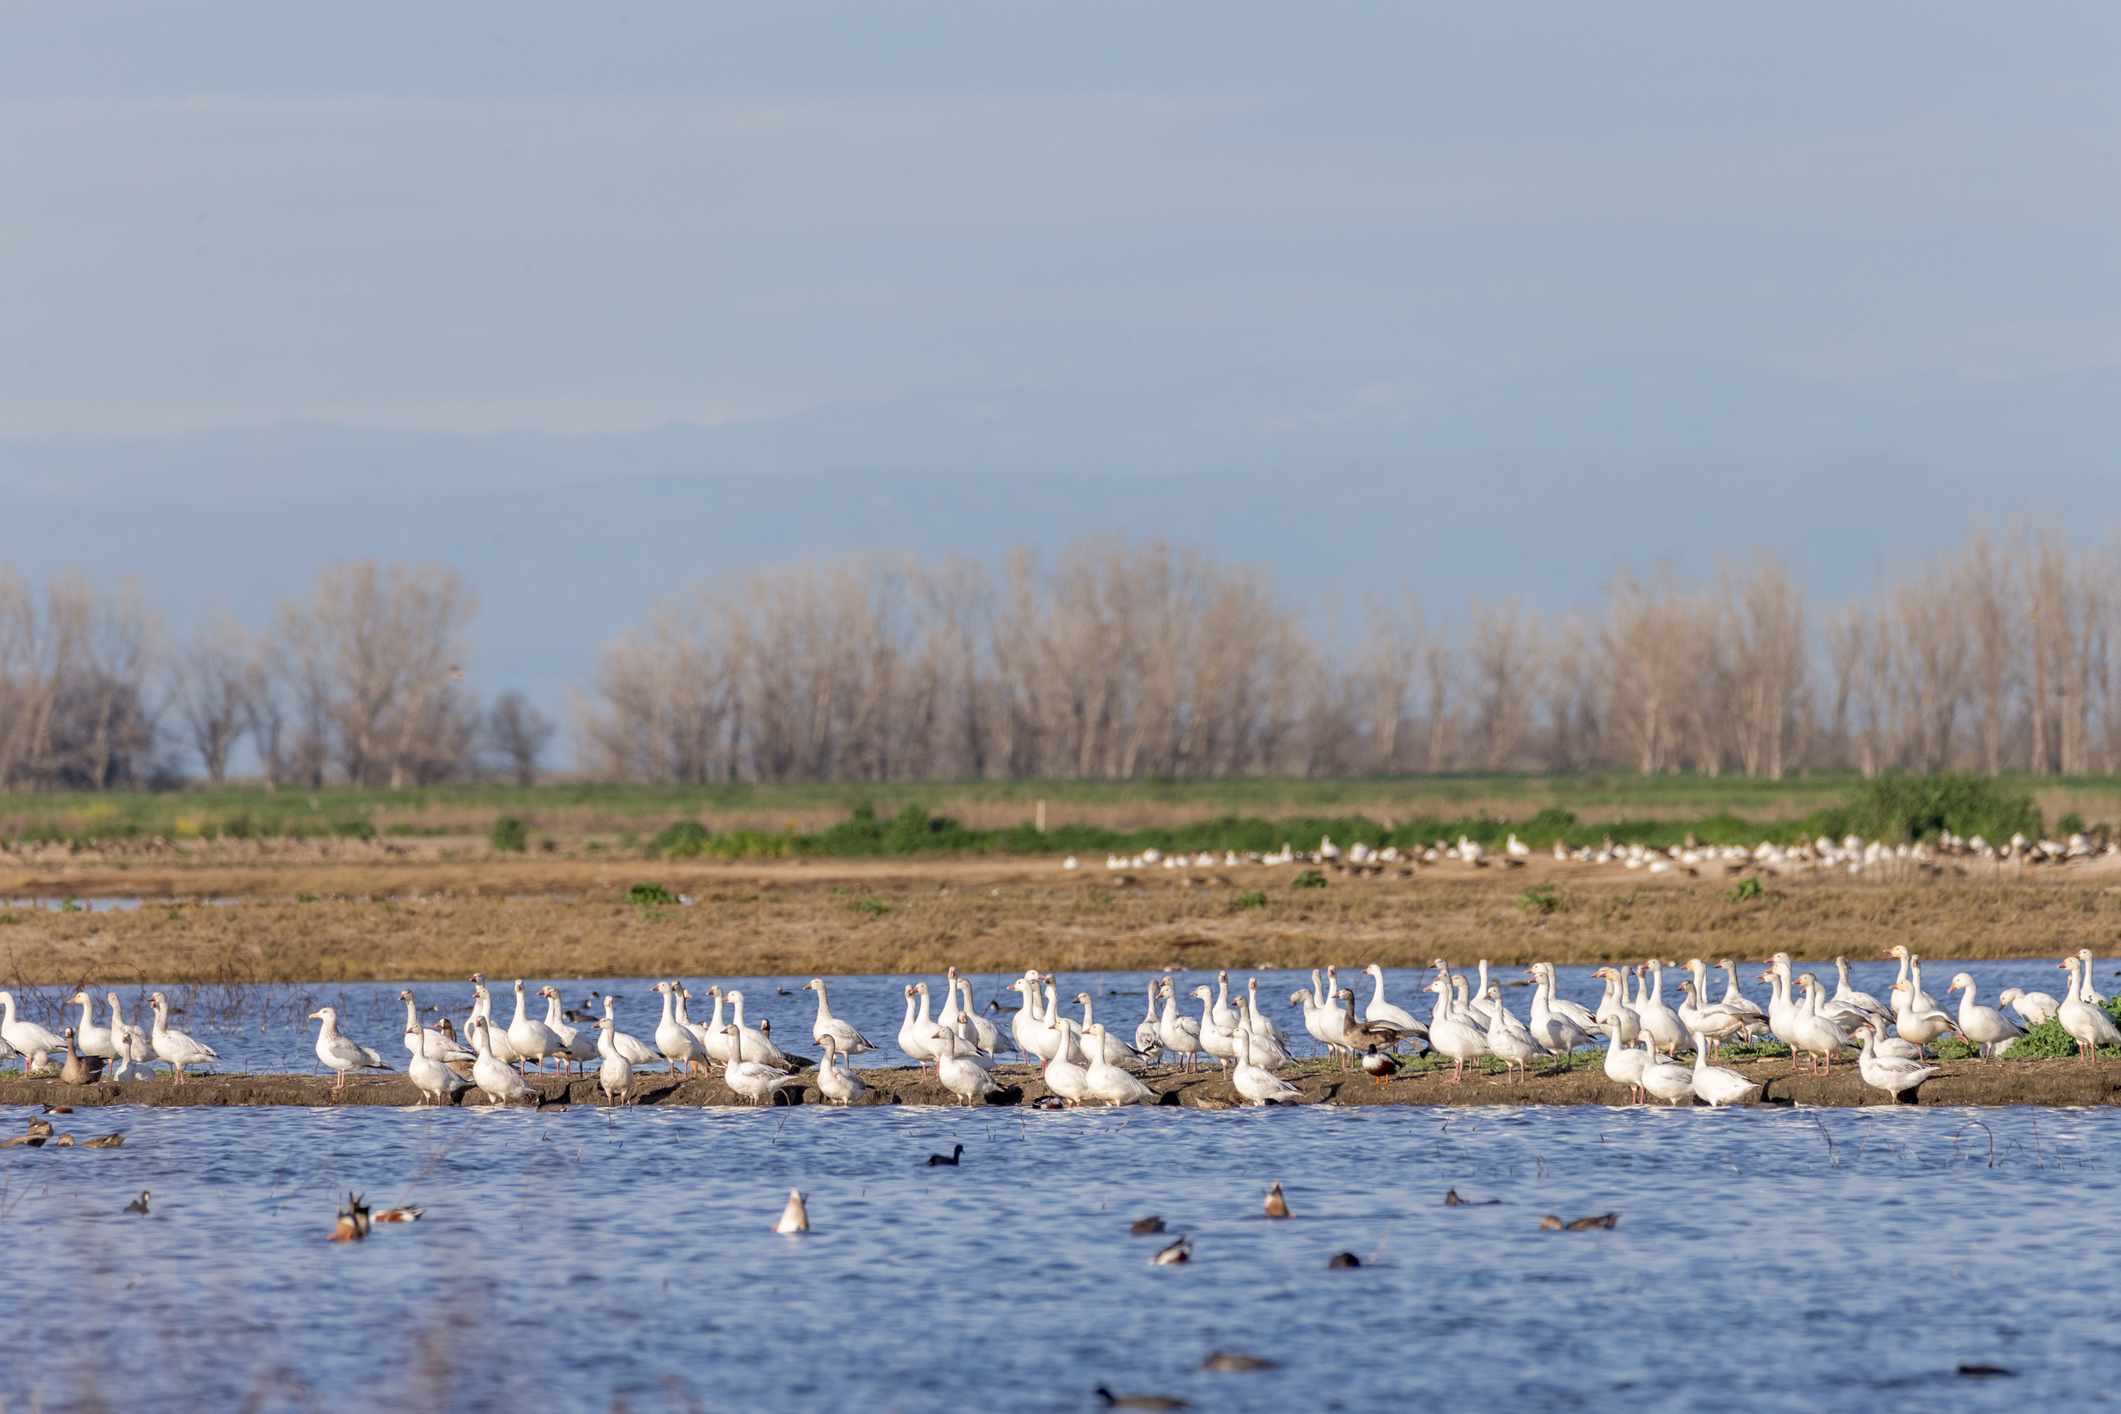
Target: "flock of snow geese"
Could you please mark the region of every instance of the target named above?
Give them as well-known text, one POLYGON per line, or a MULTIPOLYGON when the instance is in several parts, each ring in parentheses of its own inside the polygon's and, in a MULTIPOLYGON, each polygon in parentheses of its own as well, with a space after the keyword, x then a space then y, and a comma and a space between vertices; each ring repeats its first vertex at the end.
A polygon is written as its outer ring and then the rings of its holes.
MULTIPOLYGON (((1937 1073, 1927 1048, 1953 1034, 1988 1058, 2006 1054, 2028 1027, 2055 1020, 2076 1041, 2082 1061, 2121 1036, 2092 982, 2093 958, 2087 948, 2057 965, 2070 975, 2065 997, 2011 986, 1986 1006, 1971 975, 1959 971, 1947 986, 1958 1004, 1947 1012, 1925 988, 1919 955, 1895 944, 1898 974, 1885 1001, 1851 987, 1845 957, 1832 990, 1778 952, 1757 976, 1770 987, 1765 1007, 1745 994, 1734 962, 1721 959, 1722 995, 1712 997, 1711 965, 1696 957, 1684 965, 1674 1005, 1663 991, 1667 961, 1594 970, 1604 992, 1594 1008, 1558 995, 1555 966, 1535 961, 1523 976, 1532 989, 1526 1018, 1518 1018, 1484 960, 1474 981, 1437 958, 1426 1021, 1388 998, 1385 970, 1369 965, 1367 1003, 1328 966, 1288 995, 1306 1033, 1342 1071, 1361 1069, 1380 1085, 1391 1082, 1409 1049, 1453 1062, 1446 1083, 1463 1083, 1466 1064, 1492 1058, 1522 1076, 1533 1062, 1602 1047, 1604 1075, 1627 1088, 1630 1102, 1733 1104, 1756 1098, 1761 1083, 1715 1061, 1725 1042, 1779 1038, 1797 1068, 1825 1072, 1851 1051, 1865 1085, 1901 1097, 1937 1073)), ((1262 1003, 1257 977, 1233 993, 1228 972, 1190 990, 1186 1007, 1171 973, 1146 979, 1144 1013, 1127 1035, 1107 1028, 1087 991, 1072 995, 1080 1019, 1063 1011, 1058 978, 1032 970, 1010 984, 1021 1003, 998 1023, 975 1008, 970 980, 949 968, 939 1010, 926 980, 903 984, 904 1011, 891 1041, 902 1055, 969 1106, 1001 1088, 994 1071, 1008 1052, 1039 1068, 1048 1091, 1063 1104, 1132 1105, 1155 1099, 1140 1073, 1166 1064, 1190 1071, 1215 1061, 1240 1099, 1259 1106, 1303 1099, 1281 1073, 1296 1063, 1287 1036, 1262 1003)), ((626 1103, 637 1073, 652 1067, 695 1076, 714 1068, 743 1101, 770 1105, 777 1092, 812 1083, 831 1104, 855 1104, 870 1089, 845 1059, 880 1047, 831 1007, 826 980, 813 977, 815 1074, 773 1042, 769 1022, 749 1023, 743 991, 709 986, 710 1019, 691 1018, 691 991, 678 980, 654 983, 662 1011, 647 1039, 620 1030, 615 997, 604 995, 600 1017, 566 1011, 554 986, 537 987, 545 1015, 536 1016, 522 980, 514 982, 514 1017, 501 1027, 483 976, 475 975, 462 1037, 450 1017, 425 1025, 411 990, 404 991, 406 1070, 426 1104, 472 1089, 493 1104, 544 1101, 526 1073, 594 1066, 606 1101, 626 1103)), ((82 1013, 60 1036, 18 1016, 13 994, 0 991, 0 1060, 20 1055, 26 1073, 64 1052, 63 1079, 83 1081, 167 1064, 181 1085, 186 1068, 214 1063, 213 1049, 168 1026, 168 1001, 154 993, 150 1028, 127 1023, 116 993, 106 993, 109 1024, 98 1024, 90 993, 69 997, 82 1013)), ((383 1055, 348 1036, 331 1006, 314 1011, 316 1059, 336 1076, 335 1093, 354 1071, 395 1069, 383 1055)))
MULTIPOLYGON (((1694 843, 1660 847, 1605 839, 1599 846, 1569 846, 1556 839, 1549 852, 1554 863, 1616 866, 1629 871, 1697 876, 1717 867, 1729 875, 1754 870, 1780 875, 1830 871, 1859 876, 1893 869, 1936 868, 1946 859, 2031 866, 2063 864, 2121 853, 2116 842, 2074 833, 2062 839, 2014 835, 1998 845, 1978 835, 1963 837, 1947 832, 1935 841, 1890 844, 1850 834, 1837 841, 1823 835, 1809 842, 1713 846, 1694 843)), ((1466 836, 1407 847, 1356 842, 1343 847, 1324 835, 1314 850, 1298 851, 1286 842, 1276 851, 1211 850, 1167 853, 1153 848, 1132 855, 1108 854, 1104 868, 1116 874, 1158 869, 1174 871, 1296 865, 1369 873, 1395 869, 1410 875, 1416 865, 1460 864, 1475 867, 1522 867, 1538 853, 1511 831, 1498 852, 1466 836)), ((1084 868, 1079 856, 1065 856, 1061 868, 1071 872, 1084 868)))

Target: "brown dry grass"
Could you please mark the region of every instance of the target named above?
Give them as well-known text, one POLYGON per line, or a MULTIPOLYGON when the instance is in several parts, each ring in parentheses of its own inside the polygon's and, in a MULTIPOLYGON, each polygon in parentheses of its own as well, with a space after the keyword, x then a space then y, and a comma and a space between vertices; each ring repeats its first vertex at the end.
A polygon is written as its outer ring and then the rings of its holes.
MULTIPOLYGON (((1295 890, 1286 871, 1238 873, 1234 888, 1155 874, 1124 888, 1101 870, 1067 877, 1048 865, 966 862, 655 866, 528 860, 475 865, 303 867, 281 873, 202 871, 162 880, 192 895, 238 894, 236 906, 151 901, 135 911, 103 912, 0 911, 0 979, 20 984, 456 978, 475 970, 528 977, 932 972, 950 963, 973 970, 1314 966, 1325 961, 1415 966, 1431 959, 1584 962, 1651 956, 1873 956, 1897 940, 1936 958, 2054 954, 2081 946, 2112 953, 2121 930, 2121 898, 2112 869, 1884 883, 1834 878, 1770 882, 1765 898, 1733 903, 1726 880, 1651 879, 1581 866, 1426 873, 1415 879, 1336 879, 1324 890, 1295 890), (646 875, 697 899, 693 907, 637 908, 626 901, 626 887, 646 875), (1536 879, 1559 891, 1557 911, 1526 907, 1522 891, 1536 879), (1263 906, 1243 907, 1242 890, 1264 893, 1263 906)), ((127 876, 122 886, 140 890, 150 876, 127 876)))

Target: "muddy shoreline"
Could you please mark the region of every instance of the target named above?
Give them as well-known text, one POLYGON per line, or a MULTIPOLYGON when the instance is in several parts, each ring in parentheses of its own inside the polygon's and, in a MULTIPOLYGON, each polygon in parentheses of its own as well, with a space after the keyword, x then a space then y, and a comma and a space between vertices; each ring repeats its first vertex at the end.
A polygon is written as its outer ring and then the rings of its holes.
MULTIPOLYGON (((165 1078, 70 1087, 54 1079, 24 1079, 0 1075, 0 1106, 68 1105, 80 1109, 127 1105, 159 1107, 412 1106, 419 1095, 402 1074, 351 1079, 342 1094, 333 1097, 328 1076, 199 1074, 180 1086, 165 1078)), ((1311 1104, 1438 1107, 1623 1104, 1627 1093, 1594 1067, 1521 1079, 1470 1074, 1461 1085, 1435 1074, 1403 1079, 1379 1087, 1359 1072, 1309 1068, 1285 1076, 1311 1104)), ((1952 1062, 1922 1088, 1917 1103, 1929 1106, 2095 1106, 2121 1103, 2121 1061, 1952 1062)), ((1849 1107, 1886 1104, 1886 1096, 1862 1085, 1853 1063, 1827 1077, 1792 1073, 1785 1059, 1734 1066, 1764 1085, 1759 1104, 1849 1107)), ((636 1076, 632 1103, 699 1108, 742 1104, 718 1077, 686 1079, 660 1072, 636 1076)), ((1143 1077, 1163 1106, 1221 1110, 1241 1103, 1219 1072, 1159 1071, 1143 1077)), ((862 1071, 870 1104, 956 1105, 960 1102, 929 1076, 900 1068, 862 1071)), ((1035 1069, 1003 1065, 995 1074, 1005 1088, 987 1101, 994 1106, 1033 1106, 1050 1096, 1035 1069)), ((602 1106, 593 1076, 533 1078, 546 1106, 602 1106)), ((783 1096, 783 1104, 824 1104, 813 1083, 783 1096)))

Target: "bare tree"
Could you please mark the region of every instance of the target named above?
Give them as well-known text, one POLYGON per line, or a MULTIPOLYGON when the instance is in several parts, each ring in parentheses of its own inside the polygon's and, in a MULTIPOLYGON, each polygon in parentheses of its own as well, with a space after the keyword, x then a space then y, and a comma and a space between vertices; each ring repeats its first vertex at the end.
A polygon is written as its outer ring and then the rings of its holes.
POLYGON ((178 658, 175 671, 177 705, 184 729, 210 783, 218 786, 225 782, 231 752, 251 722, 254 654, 247 632, 231 620, 222 620, 195 633, 178 658))

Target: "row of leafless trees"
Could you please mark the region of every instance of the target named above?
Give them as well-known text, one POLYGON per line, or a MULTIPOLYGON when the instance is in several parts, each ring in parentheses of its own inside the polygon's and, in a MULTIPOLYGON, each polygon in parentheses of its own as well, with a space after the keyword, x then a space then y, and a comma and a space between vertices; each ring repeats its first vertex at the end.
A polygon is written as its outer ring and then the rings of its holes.
POLYGON ((219 784, 240 758, 269 785, 347 782, 391 788, 483 773, 532 780, 554 728, 520 693, 505 693, 483 711, 464 689, 460 667, 475 603, 458 576, 448 570, 352 564, 325 570, 306 599, 281 605, 266 623, 252 628, 228 619, 208 625, 185 642, 170 642, 136 587, 103 588, 77 577, 58 577, 41 588, 0 567, 0 789, 94 789, 169 783, 195 773, 219 784))
POLYGON ((578 710, 582 767, 604 777, 681 782, 948 777, 1135 777, 1605 768, 1779 778, 1806 769, 2110 772, 2121 767, 2121 606, 2109 556, 2072 552, 2058 536, 1981 534, 1912 579, 1818 620, 1789 572, 1769 557, 1729 569, 1708 586, 1623 576, 1594 614, 1542 619, 1514 600, 1475 600, 1455 632, 1430 621, 1414 601, 1377 601, 1324 617, 1289 604, 1259 575, 1159 545, 1079 545, 1047 566, 1020 552, 1002 568, 867 561, 781 568, 674 598, 606 648, 593 692, 578 710))
MULTIPOLYGON (((785 567, 674 597, 605 647, 595 683, 576 706, 580 769, 596 777, 656 781, 1188 776, 1604 769, 1777 777, 1811 769, 2102 772, 2121 770, 2121 607, 2111 556, 2074 551, 2057 535, 1986 533, 1868 601, 1816 615, 1784 567, 1764 556, 1699 585, 1623 576, 1594 613, 1544 619, 1513 600, 1475 600, 1455 630, 1431 621, 1412 599, 1298 608, 1257 573, 1156 544, 1085 543, 1046 563, 1020 551, 999 567, 865 560, 785 567)), ((480 775, 533 779, 554 729, 518 692, 481 707, 462 680, 474 600, 445 569, 354 564, 325 570, 309 594, 253 626, 224 621, 170 644, 137 591, 62 578, 39 587, 0 569, 0 788, 103 788, 254 769, 270 784, 344 782, 393 787, 480 775)))

